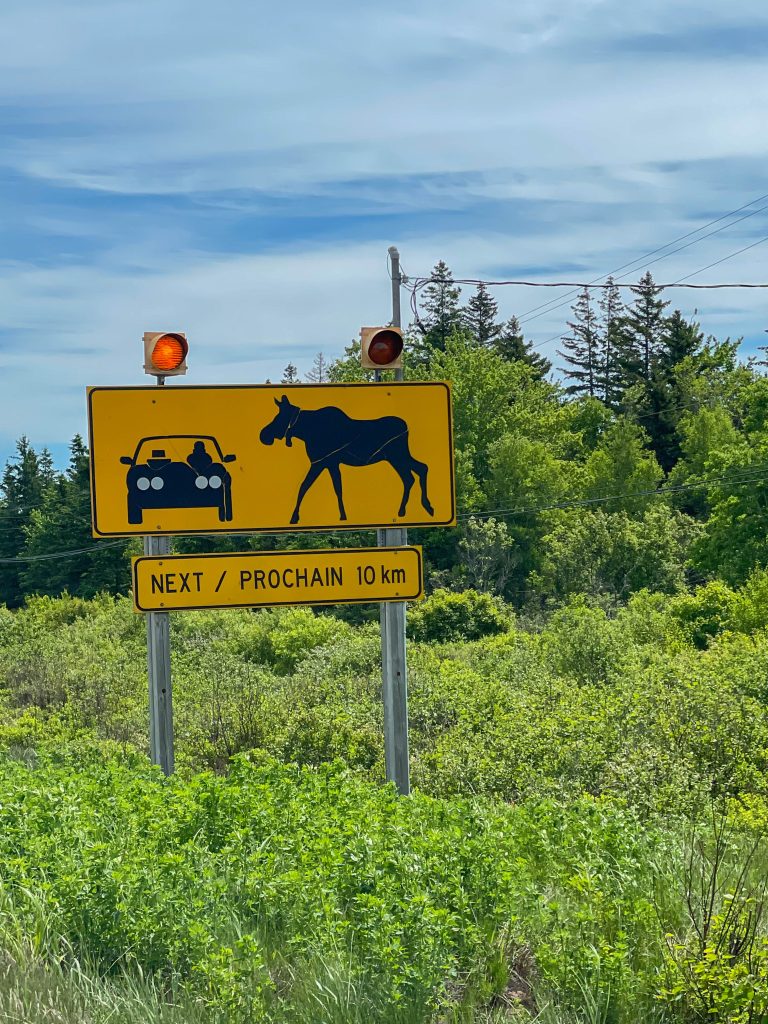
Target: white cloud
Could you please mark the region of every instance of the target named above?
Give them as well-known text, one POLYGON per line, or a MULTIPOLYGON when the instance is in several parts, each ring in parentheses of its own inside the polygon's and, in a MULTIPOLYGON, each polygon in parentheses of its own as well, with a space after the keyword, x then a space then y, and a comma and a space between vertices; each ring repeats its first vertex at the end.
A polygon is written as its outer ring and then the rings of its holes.
POLYGON ((637 31, 679 33, 707 24, 714 28, 756 15, 755 30, 766 25, 766 13, 747 1, 729 6, 647 3, 637 10, 624 4, 552 0, 512 5, 496 0, 468 20, 465 4, 429 2, 415 13, 404 2, 389 8, 355 4, 277 6, 265 17, 256 5, 233 1, 224 12, 208 5, 136 0, 131 3, 25 3, 11 3, 0 19, 3 37, 15 40, 4 91, 40 123, 40 132, 8 140, 3 159, 24 173, 82 188, 132 193, 161 193, 256 187, 271 189, 383 174, 413 174, 549 167, 565 168, 766 153, 763 119, 768 89, 762 60, 670 60, 665 56, 634 61, 621 52, 611 55, 610 44, 637 31), (45 10, 46 32, 32 31, 45 10))

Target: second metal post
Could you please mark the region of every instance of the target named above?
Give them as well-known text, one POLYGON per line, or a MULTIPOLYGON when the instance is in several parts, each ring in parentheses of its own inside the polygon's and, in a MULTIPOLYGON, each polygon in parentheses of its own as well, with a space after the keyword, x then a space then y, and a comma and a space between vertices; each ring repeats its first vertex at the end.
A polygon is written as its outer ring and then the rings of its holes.
MULTIPOLYGON (((148 658, 150 744, 151 762, 160 766, 166 775, 172 774, 175 766, 170 655, 169 612, 151 612, 146 614, 148 658)), ((151 556, 166 555, 170 550, 170 538, 163 536, 145 536, 144 541, 144 553, 151 556)))
MULTIPOLYGON (((407 668, 406 663, 406 604, 402 602, 380 604, 380 618, 382 642, 382 667, 386 776, 388 781, 393 781, 400 795, 410 795, 407 668)), ((400 288, 401 284, 399 252, 393 245, 389 250, 392 284, 392 326, 401 327, 400 288)), ((378 546, 403 546, 407 544, 407 530, 403 528, 377 530, 378 546)), ((396 370, 395 379, 402 382, 403 370, 396 370)))

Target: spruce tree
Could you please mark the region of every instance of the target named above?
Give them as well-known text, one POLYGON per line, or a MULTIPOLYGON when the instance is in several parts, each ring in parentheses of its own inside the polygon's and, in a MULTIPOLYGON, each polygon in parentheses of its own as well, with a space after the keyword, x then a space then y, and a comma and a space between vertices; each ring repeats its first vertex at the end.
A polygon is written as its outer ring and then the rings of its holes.
POLYGON ((622 345, 625 337, 623 327, 625 312, 619 289, 610 275, 605 283, 599 304, 601 315, 600 331, 602 336, 602 356, 599 380, 600 386, 600 397, 607 406, 614 409, 618 408, 622 387, 622 345))
POLYGON ((422 336, 422 343, 420 347, 428 358, 429 352, 433 350, 445 351, 447 339, 461 323, 461 313, 459 307, 460 288, 453 283, 452 273, 444 261, 440 260, 433 269, 431 282, 422 290, 421 313, 417 323, 422 336))
POLYGON ((700 351, 704 341, 704 336, 699 324, 692 321, 686 321, 679 310, 674 310, 670 317, 666 319, 663 331, 660 354, 661 365, 668 369, 674 368, 685 358, 696 355, 700 351))
POLYGON ((286 384, 295 384, 300 382, 300 379, 297 368, 291 361, 285 368, 281 379, 281 383, 286 384))
POLYGON ((684 411, 685 395, 679 374, 680 363, 700 351, 704 339, 698 323, 686 321, 679 310, 675 310, 672 315, 665 320, 660 349, 649 380, 645 385, 636 416, 650 436, 653 449, 660 464, 667 473, 675 466, 682 453, 678 428, 684 411))
POLYGON ((640 381, 650 381, 654 367, 662 352, 664 332, 666 327, 664 310, 669 303, 662 300, 659 296, 663 289, 655 284, 650 272, 646 272, 637 284, 632 286, 631 290, 636 297, 628 309, 624 321, 624 336, 623 357, 625 385, 629 386, 640 381))
POLYGON ((462 314, 462 318, 465 328, 471 332, 477 343, 483 346, 489 346, 502 330, 501 325, 497 323, 498 305, 482 281, 477 287, 475 293, 469 300, 462 314))
MULTIPOLYGON (((26 537, 25 529, 34 510, 40 507, 46 489, 51 486, 56 478, 50 454, 46 449, 38 456, 25 436, 17 442, 15 456, 7 464, 0 480, 0 559, 15 559, 21 557, 24 552, 26 537)), ((23 597, 21 578, 23 563, 0 563, 0 604, 16 607, 22 603, 23 597)))
POLYGON ((26 539, 24 554, 36 558, 21 566, 21 585, 24 595, 41 594, 56 596, 66 591, 75 596, 90 598, 100 592, 127 593, 130 587, 130 568, 127 551, 132 542, 126 540, 125 545, 101 545, 92 538, 89 511, 89 453, 81 437, 76 435, 70 445, 70 460, 66 473, 58 475, 45 489, 40 506, 32 512, 25 530, 26 539), (39 556, 82 549, 80 554, 41 560, 39 556))
POLYGON ((557 351, 567 365, 564 369, 566 377, 575 382, 566 387, 567 393, 593 398, 601 395, 602 365, 603 354, 599 326, 589 289, 584 287, 572 308, 573 320, 568 322, 571 332, 562 338, 563 351, 557 351))
POLYGON ((551 370, 551 362, 535 351, 531 342, 525 340, 517 317, 513 316, 501 327, 500 333, 492 340, 491 349, 504 360, 511 363, 521 361, 532 367, 538 377, 543 379, 551 370))

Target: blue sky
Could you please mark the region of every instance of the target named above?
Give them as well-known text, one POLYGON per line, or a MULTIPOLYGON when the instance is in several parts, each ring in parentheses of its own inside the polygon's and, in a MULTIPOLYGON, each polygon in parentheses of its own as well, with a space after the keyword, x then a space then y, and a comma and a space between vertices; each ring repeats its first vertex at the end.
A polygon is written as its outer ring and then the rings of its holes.
MULTIPOLYGON (((189 383, 274 381, 290 360, 306 371, 316 351, 337 355, 363 324, 389 319, 386 247, 398 244, 407 273, 423 275, 442 257, 459 277, 595 278, 767 192, 768 6, 763 1, 663 0, 481 0, 474 6, 450 0, 268 4, 231 0, 214 5, 194 0, 2 0, 0 34, 5 44, 0 94, 0 463, 23 433, 61 458, 71 434, 84 429, 85 384, 141 383, 141 335, 145 330, 186 329, 191 343, 189 383)), ((674 291, 669 298, 713 334, 745 337, 744 353, 754 352, 768 326, 767 293, 674 291)), ((768 209, 651 266, 657 280, 674 281, 768 235, 768 209)), ((768 281, 768 242, 692 280, 768 281)), ((526 333, 551 356, 568 306, 524 317, 526 333)), ((538 290, 497 289, 501 315, 524 314, 551 296, 538 290)), ((646 267, 638 261, 627 279, 635 280, 646 267)))

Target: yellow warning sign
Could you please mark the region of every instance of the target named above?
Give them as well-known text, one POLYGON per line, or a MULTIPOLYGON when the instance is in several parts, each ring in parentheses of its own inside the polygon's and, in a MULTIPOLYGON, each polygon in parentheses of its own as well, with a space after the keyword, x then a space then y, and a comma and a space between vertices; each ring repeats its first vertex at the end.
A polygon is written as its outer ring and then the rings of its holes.
POLYGON ((352 603, 411 601, 423 597, 422 548, 412 547, 382 548, 154 556, 141 556, 133 559, 133 586, 135 609, 142 612, 155 611, 352 603))
POLYGON ((448 526, 456 522, 450 386, 446 383, 399 383, 388 384, 134 387, 88 389, 93 535, 98 536, 154 534, 351 529, 402 526, 448 526))

